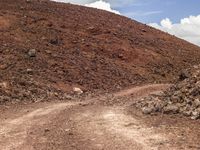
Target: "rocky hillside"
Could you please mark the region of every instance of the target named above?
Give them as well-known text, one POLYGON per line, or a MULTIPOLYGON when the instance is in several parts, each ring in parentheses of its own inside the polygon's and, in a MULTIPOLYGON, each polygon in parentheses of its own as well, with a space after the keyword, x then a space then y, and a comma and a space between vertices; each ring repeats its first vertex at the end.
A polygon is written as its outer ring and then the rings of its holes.
POLYGON ((136 104, 137 107, 142 108, 143 113, 148 114, 154 113, 156 112, 160 112, 168 114, 172 114, 179 113, 185 116, 191 117, 191 119, 200 119, 200 65, 198 65, 191 68, 185 70, 180 73, 179 80, 176 84, 172 85, 168 90, 161 94, 157 95, 156 94, 149 97, 147 97, 137 103, 136 104))
POLYGON ((0 102, 10 101, 33 100, 65 99, 65 94, 71 92, 73 87, 78 87, 86 91, 97 91, 112 90, 133 85, 154 82, 172 82, 181 69, 200 63, 200 48, 187 42, 130 19, 104 11, 80 6, 52 2, 45 0, 1 0, 0 3, 0 68, 0 102))

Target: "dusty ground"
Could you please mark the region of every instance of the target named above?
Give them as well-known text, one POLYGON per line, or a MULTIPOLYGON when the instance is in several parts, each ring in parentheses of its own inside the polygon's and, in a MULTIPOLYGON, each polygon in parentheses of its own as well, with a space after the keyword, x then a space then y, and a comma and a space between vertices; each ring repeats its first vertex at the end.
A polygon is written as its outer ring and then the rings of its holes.
POLYGON ((148 83, 172 83, 181 69, 200 63, 200 48, 180 39, 125 17, 100 10, 82 7, 69 4, 56 3, 45 0, 0 0, 0 106, 0 150, 73 150, 78 149, 83 150, 114 149, 147 149, 187 149, 200 149, 198 140, 200 136, 199 121, 193 121, 177 116, 144 116, 131 105, 135 99, 145 96, 153 92, 158 92, 169 85, 144 85, 148 83), (72 92, 72 87, 79 87, 84 91, 86 98, 77 100, 65 100, 72 92), (94 93, 100 95, 95 98, 88 96, 94 93), (124 89, 125 87, 139 85, 139 87, 124 89), (30 51, 35 51, 34 55, 30 55, 30 51), (121 92, 113 93, 113 92, 121 89, 121 92), (101 94, 106 92, 109 94, 101 94))
POLYGON ((162 116, 158 115, 152 116, 145 116, 134 108, 130 106, 131 102, 140 97, 146 96, 151 93, 159 92, 170 85, 148 85, 124 90, 117 93, 103 95, 96 98, 84 100, 77 100, 65 102, 48 102, 25 105, 21 105, 1 106, 0 127, 0 149, 5 150, 79 150, 104 150, 114 150, 118 149, 131 150, 168 150, 191 149, 193 150, 200 149, 199 144, 200 131, 199 128, 199 121, 192 121, 185 118, 180 118, 180 116, 162 116), (107 104, 110 99, 112 99, 112 103, 107 104), (121 99, 120 103, 116 101, 117 99, 121 99))

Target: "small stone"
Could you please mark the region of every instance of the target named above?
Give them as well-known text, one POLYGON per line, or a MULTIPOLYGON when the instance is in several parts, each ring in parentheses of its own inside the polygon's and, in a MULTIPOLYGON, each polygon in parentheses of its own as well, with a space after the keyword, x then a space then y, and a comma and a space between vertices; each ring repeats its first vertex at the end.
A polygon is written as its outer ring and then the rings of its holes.
POLYGON ((74 87, 73 90, 74 93, 79 95, 83 94, 83 92, 80 88, 74 87))
POLYGON ((190 77, 189 73, 185 70, 183 71, 181 71, 179 75, 179 80, 182 81, 190 77))
POLYGON ((56 91, 54 94, 57 98, 59 95, 56 91))
POLYGON ((88 30, 94 30, 96 28, 94 26, 90 26, 89 28, 88 26, 88 30))
POLYGON ((144 114, 152 114, 150 113, 154 112, 154 108, 150 107, 146 107, 142 108, 143 115, 144 114))
POLYGON ((0 84, 0 88, 7 89, 9 88, 9 86, 7 82, 1 82, 0 84))
POLYGON ((144 29, 142 29, 142 32, 148 32, 144 29))
POLYGON ((164 106, 164 103, 159 102, 155 104, 155 111, 160 112, 164 106))
POLYGON ((177 96, 173 95, 171 99, 173 102, 179 102, 181 98, 179 97, 181 96, 177 96))
POLYGON ((183 115, 187 116, 191 116, 192 114, 192 112, 190 111, 183 111, 183 113, 182 111, 183 115))
POLYGON ((30 3, 32 1, 30 0, 26 0, 27 3, 30 3))
POLYGON ((196 111, 194 111, 193 113, 192 111, 192 115, 191 119, 196 120, 200 118, 200 113, 196 111))
POLYGON ((36 50, 34 49, 31 49, 31 51, 30 49, 28 53, 29 57, 36 57, 36 50))
POLYGON ((59 44, 59 40, 56 38, 57 39, 52 39, 50 40, 50 44, 54 45, 58 45, 59 44))
POLYGON ((33 72, 33 70, 32 69, 28 69, 26 70, 28 74, 32 74, 33 72))
POLYGON ((124 56, 121 52, 119 55, 118 53, 118 58, 123 59, 124 57, 124 56))
POLYGON ((169 114, 170 113, 175 113, 173 114, 178 113, 179 109, 177 106, 173 105, 169 105, 165 107, 164 106, 163 113, 169 114))
POLYGON ((68 129, 65 129, 65 132, 70 132, 72 130, 68 129))
POLYGON ((75 98, 67 94, 64 94, 64 98, 68 100, 71 100, 75 98))
POLYGON ((0 64, 0 70, 4 70, 8 68, 8 65, 4 64, 0 64))
POLYGON ((195 98, 194 103, 196 107, 200 106, 200 100, 198 99, 196 99, 195 98))
POLYGON ((193 114, 191 115, 196 116, 200 116, 200 113, 196 111, 195 111, 191 113, 193 114))
POLYGON ((192 116, 191 118, 192 120, 196 120, 200 118, 199 116, 192 116))
POLYGON ((86 103, 79 103, 79 105, 84 107, 90 104, 86 103))
POLYGON ((47 128, 43 131, 47 132, 51 131, 47 128))
POLYGON ((190 95, 195 96, 199 95, 200 91, 199 88, 194 88, 190 91, 190 95))
POLYGON ((44 51, 48 54, 52 54, 52 51, 48 50, 44 51))

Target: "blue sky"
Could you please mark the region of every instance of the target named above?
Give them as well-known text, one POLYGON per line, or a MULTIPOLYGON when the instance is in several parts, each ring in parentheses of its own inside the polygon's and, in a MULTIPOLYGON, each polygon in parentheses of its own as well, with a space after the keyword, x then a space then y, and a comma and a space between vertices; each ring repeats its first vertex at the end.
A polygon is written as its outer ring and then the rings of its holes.
POLYGON ((200 0, 152 0, 137 0, 127 5, 113 7, 113 9, 120 11, 120 13, 132 18, 138 21, 145 23, 150 23, 155 22, 159 23, 163 18, 170 18, 172 22, 177 23, 182 18, 189 17, 187 16, 193 15, 195 16, 200 14, 200 0))

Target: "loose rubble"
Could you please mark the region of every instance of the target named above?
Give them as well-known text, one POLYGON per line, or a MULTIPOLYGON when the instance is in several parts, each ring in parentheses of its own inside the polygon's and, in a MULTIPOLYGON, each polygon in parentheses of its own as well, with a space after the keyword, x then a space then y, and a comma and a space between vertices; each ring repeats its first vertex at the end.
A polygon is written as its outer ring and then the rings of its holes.
POLYGON ((140 108, 144 114, 151 114, 157 112, 161 112, 167 114, 174 114, 179 113, 192 119, 199 119, 200 117, 200 64, 199 66, 195 66, 192 68, 188 69, 183 72, 181 72, 179 80, 176 84, 172 85, 169 89, 159 94, 155 94, 148 97, 144 98, 136 103, 136 107, 140 108))

